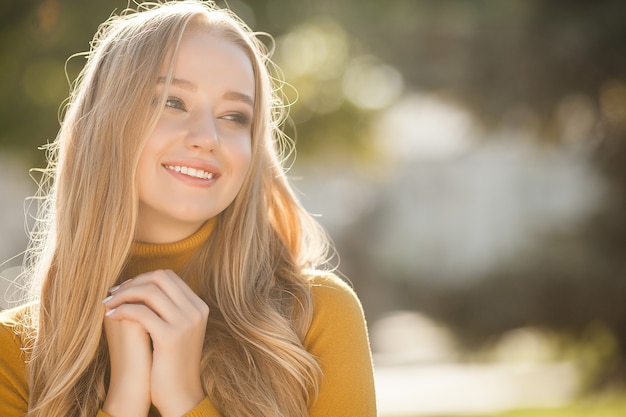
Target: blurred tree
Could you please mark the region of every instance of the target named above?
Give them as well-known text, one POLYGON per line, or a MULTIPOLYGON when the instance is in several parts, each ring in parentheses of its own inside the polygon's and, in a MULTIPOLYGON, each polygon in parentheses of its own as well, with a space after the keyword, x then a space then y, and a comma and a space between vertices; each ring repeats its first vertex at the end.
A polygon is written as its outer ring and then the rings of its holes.
POLYGON ((42 161, 43 155, 35 148, 53 139, 59 126, 57 116, 62 102, 69 95, 69 85, 65 73, 71 80, 77 76, 82 64, 82 58, 74 58, 66 62, 70 54, 88 50, 90 39, 100 23, 104 21, 115 8, 126 8, 127 0, 95 1, 45 0, 31 0, 23 1, 7 0, 0 7, 0 96, 0 126, 0 147, 8 147, 31 153, 34 161, 42 161))

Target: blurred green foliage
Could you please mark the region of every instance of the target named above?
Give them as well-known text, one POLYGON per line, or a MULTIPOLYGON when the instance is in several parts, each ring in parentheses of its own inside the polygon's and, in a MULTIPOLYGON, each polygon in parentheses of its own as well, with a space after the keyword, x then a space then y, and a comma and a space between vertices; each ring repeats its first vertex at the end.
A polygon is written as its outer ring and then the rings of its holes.
MULTIPOLYGON (((618 0, 587 1, 581 0, 564 1, 512 0, 508 2, 447 0, 345 0, 340 2, 329 0, 221 0, 245 19, 256 30, 271 33, 276 39, 278 63, 284 68, 286 79, 300 92, 291 112, 298 132, 286 128, 298 139, 300 154, 367 154, 373 116, 403 93, 413 91, 441 91, 463 102, 486 124, 497 124, 508 109, 522 107, 531 111, 549 133, 553 127, 556 106, 569 93, 583 93, 598 103, 602 88, 610 81, 624 82, 626 78, 625 23, 626 3, 618 0)), ((0 145, 33 152, 36 147, 53 139, 58 129, 58 111, 69 90, 68 79, 73 81, 84 61, 81 56, 66 61, 73 53, 88 51, 90 39, 99 25, 113 12, 127 8, 128 0, 4 0, 0 8, 0 145)), ((292 101, 296 100, 294 91, 287 89, 286 94, 292 101)), ((618 93, 616 101, 625 99, 618 93)))
POLYGON ((88 50, 90 40, 100 23, 110 15, 114 8, 125 7, 126 1, 80 1, 28 0, 24 1, 4 1, 0 7, 0 92, 0 146, 20 149, 41 157, 35 148, 53 139, 59 126, 58 117, 60 106, 69 93, 69 84, 65 72, 71 80, 76 77, 82 66, 81 57, 67 61, 68 57, 76 52, 88 50))

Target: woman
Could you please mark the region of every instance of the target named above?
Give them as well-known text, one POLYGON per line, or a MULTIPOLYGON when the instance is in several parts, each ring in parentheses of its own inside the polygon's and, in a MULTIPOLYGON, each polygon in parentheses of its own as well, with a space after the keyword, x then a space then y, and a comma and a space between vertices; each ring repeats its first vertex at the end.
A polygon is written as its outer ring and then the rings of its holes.
POLYGON ((49 150, 48 192, 43 201, 38 227, 33 235, 25 275, 33 283, 30 302, 0 314, 0 413, 3 417, 32 416, 285 416, 376 416, 370 351, 361 306, 351 289, 331 273, 317 270, 325 261, 327 244, 323 233, 295 198, 281 166, 280 103, 271 84, 269 56, 251 31, 232 14, 205 2, 173 2, 161 5, 143 5, 139 11, 110 19, 95 36, 86 66, 75 84, 58 137, 49 150))

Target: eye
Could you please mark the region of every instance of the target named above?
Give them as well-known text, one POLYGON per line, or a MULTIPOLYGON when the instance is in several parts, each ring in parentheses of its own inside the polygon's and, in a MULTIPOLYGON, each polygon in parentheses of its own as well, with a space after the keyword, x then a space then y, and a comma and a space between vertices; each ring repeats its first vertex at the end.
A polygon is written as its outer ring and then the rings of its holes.
POLYGON ((235 123, 243 126, 247 126, 251 124, 251 117, 248 115, 243 113, 237 112, 233 112, 235 113, 230 113, 223 116, 222 115, 222 119, 234 122, 235 123))
POLYGON ((174 109, 184 111, 186 111, 186 108, 184 102, 180 99, 176 97, 168 97, 165 102, 165 106, 174 109))

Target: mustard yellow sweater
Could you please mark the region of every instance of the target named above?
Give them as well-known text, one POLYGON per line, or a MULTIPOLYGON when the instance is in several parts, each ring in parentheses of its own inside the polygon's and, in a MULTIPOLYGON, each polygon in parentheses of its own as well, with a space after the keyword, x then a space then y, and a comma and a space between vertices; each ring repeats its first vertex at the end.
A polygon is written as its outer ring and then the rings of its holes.
MULTIPOLYGON (((317 403, 310 410, 310 417, 376 417, 375 395, 371 357, 363 312, 359 301, 350 287, 334 275, 323 273, 312 279, 312 291, 314 302, 314 314, 312 323, 303 343, 306 349, 318 359, 324 374, 317 403)), ((19 324, 20 315, 25 311, 23 306, 0 313, 0 417, 22 417, 26 415, 28 406, 28 383, 25 363, 27 358, 22 348, 26 346, 19 324)), ((211 232, 210 222, 193 235, 179 242, 160 245, 137 243, 133 245, 131 261, 123 275, 131 277, 143 272, 159 269, 171 269, 178 272, 200 243, 206 239, 211 232)), ((222 417, 209 399, 205 398, 201 403, 183 417, 222 417)), ((112 417, 99 410, 97 417, 112 417)), ((149 416, 159 416, 153 407, 149 416)))

